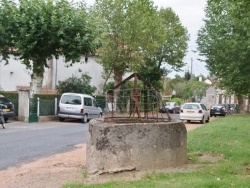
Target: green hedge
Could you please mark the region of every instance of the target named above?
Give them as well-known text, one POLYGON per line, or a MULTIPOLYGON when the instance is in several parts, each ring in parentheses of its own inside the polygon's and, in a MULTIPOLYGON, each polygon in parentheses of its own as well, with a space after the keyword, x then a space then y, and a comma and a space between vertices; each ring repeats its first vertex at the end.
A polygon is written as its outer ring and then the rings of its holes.
POLYGON ((37 98, 45 100, 54 100, 56 97, 59 101, 61 97, 61 94, 36 94, 35 93, 34 98, 37 98))
POLYGON ((18 92, 7 92, 1 91, 0 94, 9 99, 18 99, 18 92))
POLYGON ((95 97, 98 107, 99 105, 100 109, 101 107, 103 111, 104 110, 106 105, 106 100, 104 95, 98 95, 96 96, 95 97))

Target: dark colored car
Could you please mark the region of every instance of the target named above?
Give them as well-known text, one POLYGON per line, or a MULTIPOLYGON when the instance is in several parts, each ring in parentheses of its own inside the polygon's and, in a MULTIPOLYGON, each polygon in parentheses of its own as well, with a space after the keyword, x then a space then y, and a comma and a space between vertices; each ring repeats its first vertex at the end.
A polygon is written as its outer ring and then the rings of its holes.
POLYGON ((235 113, 236 107, 236 105, 234 104, 224 104, 226 105, 228 114, 232 114, 235 113))
POLYGON ((227 110, 227 106, 224 104, 216 104, 215 106, 214 104, 210 110, 210 117, 215 116, 226 116, 228 112, 227 110))
POLYGON ((7 122, 9 118, 11 118, 15 116, 14 110, 14 106, 9 99, 8 99, 2 95, 0 95, 0 107, 2 108, 3 112, 3 114, 5 122, 7 122))
POLYGON ((180 105, 179 107, 178 103, 174 102, 165 102, 167 103, 163 103, 162 108, 161 106, 160 112, 165 113, 168 111, 169 112, 174 114, 176 113, 180 113, 180 105))

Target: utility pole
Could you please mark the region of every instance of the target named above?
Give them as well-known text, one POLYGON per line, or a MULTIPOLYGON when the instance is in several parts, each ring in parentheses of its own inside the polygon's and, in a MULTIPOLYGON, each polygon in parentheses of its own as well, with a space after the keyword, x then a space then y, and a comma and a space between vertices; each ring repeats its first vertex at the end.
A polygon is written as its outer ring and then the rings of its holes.
POLYGON ((193 59, 191 57, 191 80, 193 76, 193 59))

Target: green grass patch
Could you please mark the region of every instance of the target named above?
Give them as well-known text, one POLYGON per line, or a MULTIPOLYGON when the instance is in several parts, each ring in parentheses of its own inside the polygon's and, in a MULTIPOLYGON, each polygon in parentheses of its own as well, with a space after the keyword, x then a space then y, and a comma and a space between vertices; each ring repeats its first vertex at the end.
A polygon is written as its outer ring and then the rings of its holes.
POLYGON ((189 163, 196 165, 200 165, 199 168, 192 169, 181 172, 163 173, 151 173, 144 175, 139 181, 113 181, 100 184, 68 184, 63 187, 66 188, 134 188, 164 188, 168 187, 173 188, 184 188, 182 187, 191 188, 227 188, 231 187, 240 188, 250 188, 250 172, 246 169, 250 168, 250 115, 230 115, 232 116, 222 117, 214 121, 188 133, 188 153, 189 163), (203 156, 208 156, 206 160, 201 160, 203 156))

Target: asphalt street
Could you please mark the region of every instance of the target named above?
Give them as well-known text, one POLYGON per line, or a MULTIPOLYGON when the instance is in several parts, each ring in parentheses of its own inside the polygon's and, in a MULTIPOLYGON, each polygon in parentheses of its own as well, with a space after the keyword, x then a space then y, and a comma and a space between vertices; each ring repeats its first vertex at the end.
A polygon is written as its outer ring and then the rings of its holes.
POLYGON ((20 164, 34 161, 39 158, 67 151, 74 149, 74 145, 75 145, 87 142, 88 127, 88 123, 83 124, 83 123, 75 121, 67 122, 56 122, 34 123, 28 123, 16 121, 11 121, 6 123, 6 129, 0 128, 0 170, 3 170, 11 166, 15 166, 20 164))

